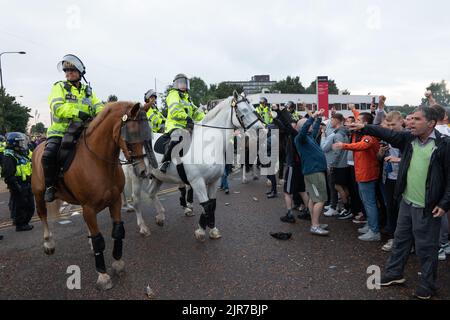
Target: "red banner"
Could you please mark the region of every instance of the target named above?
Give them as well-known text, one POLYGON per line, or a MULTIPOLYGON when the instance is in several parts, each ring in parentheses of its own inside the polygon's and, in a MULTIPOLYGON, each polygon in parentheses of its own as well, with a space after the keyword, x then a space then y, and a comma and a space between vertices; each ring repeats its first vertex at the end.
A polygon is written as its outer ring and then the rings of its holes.
POLYGON ((329 117, 329 94, 328 81, 328 77, 324 76, 320 76, 322 77, 317 77, 317 91, 318 110, 323 109, 325 110, 324 114, 328 119, 329 117))

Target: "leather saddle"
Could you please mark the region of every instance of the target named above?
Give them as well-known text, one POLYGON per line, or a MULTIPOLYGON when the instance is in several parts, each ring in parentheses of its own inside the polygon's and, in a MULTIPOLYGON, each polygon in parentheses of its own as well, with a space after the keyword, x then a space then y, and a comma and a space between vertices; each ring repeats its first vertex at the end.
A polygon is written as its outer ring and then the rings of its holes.
POLYGON ((62 177, 65 172, 69 169, 72 163, 75 156, 76 149, 76 145, 83 131, 84 131, 85 125, 83 122, 71 122, 68 129, 63 138, 58 152, 57 161, 57 165, 59 169, 59 176, 62 177))

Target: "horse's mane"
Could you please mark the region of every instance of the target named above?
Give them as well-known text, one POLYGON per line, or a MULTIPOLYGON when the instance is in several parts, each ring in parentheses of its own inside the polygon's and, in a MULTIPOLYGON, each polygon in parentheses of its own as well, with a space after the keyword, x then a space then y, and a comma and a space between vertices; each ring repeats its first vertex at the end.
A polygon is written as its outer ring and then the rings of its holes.
POLYGON ((225 106, 230 106, 231 100, 232 98, 230 97, 222 101, 212 109, 206 114, 203 120, 205 122, 207 122, 214 118, 225 106))
POLYGON ((117 110, 123 110, 122 113, 126 113, 125 112, 126 109, 133 105, 131 102, 126 102, 121 101, 117 102, 114 102, 106 104, 102 111, 99 113, 89 125, 86 134, 88 136, 106 119, 109 114, 117 110))

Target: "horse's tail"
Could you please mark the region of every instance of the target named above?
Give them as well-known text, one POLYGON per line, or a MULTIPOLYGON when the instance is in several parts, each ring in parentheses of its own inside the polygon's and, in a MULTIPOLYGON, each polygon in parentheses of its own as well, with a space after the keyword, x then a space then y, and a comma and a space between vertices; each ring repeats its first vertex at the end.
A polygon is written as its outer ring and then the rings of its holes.
POLYGON ((55 201, 48 203, 46 203, 47 211, 47 216, 52 219, 54 219, 60 217, 60 210, 62 203, 63 202, 59 199, 56 199, 55 201))

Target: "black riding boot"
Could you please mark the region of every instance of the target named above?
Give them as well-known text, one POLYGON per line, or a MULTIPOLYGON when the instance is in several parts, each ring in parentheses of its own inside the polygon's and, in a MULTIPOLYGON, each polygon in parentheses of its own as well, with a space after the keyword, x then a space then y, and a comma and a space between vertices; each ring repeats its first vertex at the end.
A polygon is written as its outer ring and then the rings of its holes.
POLYGON ((178 142, 176 141, 170 141, 166 148, 166 150, 162 160, 162 164, 160 168, 160 171, 164 173, 166 173, 171 161, 171 154, 172 150, 174 147, 178 142))
POLYGON ((44 160, 43 163, 43 167, 45 178, 45 184, 46 188, 45 192, 44 199, 47 202, 53 202, 55 199, 56 188, 54 186, 56 178, 56 165, 48 164, 44 164, 44 160))
POLYGON ((57 155, 61 142, 61 138, 50 138, 47 142, 45 148, 42 158, 42 163, 45 179, 45 186, 46 188, 44 198, 45 202, 51 202, 55 200, 55 196, 56 190, 55 185, 57 177, 57 155))

